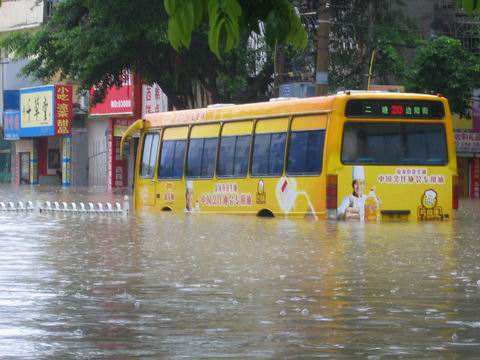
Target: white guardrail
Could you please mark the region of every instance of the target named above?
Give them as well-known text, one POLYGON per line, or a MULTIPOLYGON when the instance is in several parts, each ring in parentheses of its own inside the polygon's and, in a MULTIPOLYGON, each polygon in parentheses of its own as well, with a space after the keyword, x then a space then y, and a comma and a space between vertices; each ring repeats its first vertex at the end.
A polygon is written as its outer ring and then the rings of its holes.
POLYGON ((0 201, 0 212, 29 212, 52 213, 58 213, 95 214, 127 214, 129 211, 129 203, 128 196, 125 196, 123 205, 118 202, 112 203, 108 202, 104 203, 98 202, 86 202, 88 203, 81 202, 75 203, 77 202, 41 201, 19 201, 15 202, 11 201, 8 202, 0 201))

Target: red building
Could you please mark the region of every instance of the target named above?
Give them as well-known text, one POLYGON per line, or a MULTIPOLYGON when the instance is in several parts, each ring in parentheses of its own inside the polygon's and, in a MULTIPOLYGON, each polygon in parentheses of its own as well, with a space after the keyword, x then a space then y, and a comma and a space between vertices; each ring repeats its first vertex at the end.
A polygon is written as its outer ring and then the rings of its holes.
POLYGON ((120 143, 121 137, 128 126, 141 117, 142 105, 142 87, 139 77, 127 73, 124 81, 121 87, 112 87, 107 93, 103 102, 90 107, 90 113, 87 126, 89 142, 89 186, 104 186, 109 189, 127 187, 133 183, 134 150, 126 149, 124 158, 120 157, 120 143))

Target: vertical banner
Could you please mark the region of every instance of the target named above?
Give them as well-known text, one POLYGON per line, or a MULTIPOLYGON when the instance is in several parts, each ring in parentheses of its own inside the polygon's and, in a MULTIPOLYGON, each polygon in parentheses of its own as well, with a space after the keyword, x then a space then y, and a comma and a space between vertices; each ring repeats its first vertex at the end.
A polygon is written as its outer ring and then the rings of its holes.
POLYGON ((70 134, 62 138, 62 186, 66 187, 71 186, 72 183, 71 180, 72 175, 71 162, 72 138, 70 134))
POLYGON ((56 135, 64 135, 71 134, 72 121, 73 115, 73 90, 71 85, 55 85, 55 110, 54 108, 55 116, 55 131, 56 135))
POLYGON ((471 175, 470 196, 470 197, 474 199, 479 199, 480 197, 480 158, 472 158, 471 175))
POLYGON ((5 111, 4 114, 4 140, 19 140, 20 128, 20 111, 5 111))
POLYGON ((107 140, 106 138, 107 148, 108 159, 107 164, 107 189, 110 190, 113 188, 114 182, 113 166, 114 160, 114 153, 115 149, 113 147, 113 141, 114 135, 113 137, 114 125, 114 119, 110 119, 108 129, 106 134, 107 140))
POLYGON ((151 85, 142 85, 142 117, 145 117, 146 114, 153 113, 168 111, 168 98, 161 88, 158 84, 155 83, 151 85))

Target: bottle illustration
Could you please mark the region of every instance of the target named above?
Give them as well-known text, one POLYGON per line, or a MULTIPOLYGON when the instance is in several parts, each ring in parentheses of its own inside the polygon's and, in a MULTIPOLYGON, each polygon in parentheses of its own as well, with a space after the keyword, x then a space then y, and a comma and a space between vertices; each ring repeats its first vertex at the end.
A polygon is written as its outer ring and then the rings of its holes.
POLYGON ((266 195, 264 187, 264 182, 262 179, 258 182, 257 187, 256 200, 257 204, 265 204, 266 200, 266 195))
POLYGON ((375 221, 378 219, 379 207, 379 201, 375 192, 375 188, 372 187, 365 201, 365 220, 370 221, 375 221))

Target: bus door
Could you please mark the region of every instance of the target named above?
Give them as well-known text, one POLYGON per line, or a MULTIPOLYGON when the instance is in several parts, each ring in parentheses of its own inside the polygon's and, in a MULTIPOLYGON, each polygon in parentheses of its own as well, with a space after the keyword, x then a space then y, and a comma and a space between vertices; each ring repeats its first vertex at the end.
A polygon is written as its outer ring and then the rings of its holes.
POLYGON ((155 206, 155 171, 160 140, 160 133, 146 133, 143 138, 141 158, 139 171, 139 175, 137 179, 137 189, 136 196, 137 204, 145 206, 155 206))
POLYGON ((163 130, 162 137, 162 144, 159 158, 158 173, 158 180, 155 191, 156 195, 156 207, 162 210, 181 210, 185 209, 186 197, 186 188, 185 181, 183 177, 184 170, 185 156, 187 144, 188 128, 187 126, 167 128, 163 130))

